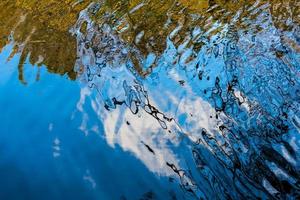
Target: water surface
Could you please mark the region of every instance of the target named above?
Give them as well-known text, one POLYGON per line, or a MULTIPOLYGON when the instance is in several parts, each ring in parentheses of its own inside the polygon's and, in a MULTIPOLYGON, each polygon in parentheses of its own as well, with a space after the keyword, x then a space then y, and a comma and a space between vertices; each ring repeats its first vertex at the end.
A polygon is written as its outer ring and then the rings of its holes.
POLYGON ((1 154, 0 165, 2 178, 0 196, 7 199, 196 199, 296 199, 300 197, 299 180, 300 81, 300 53, 299 3, 295 1, 205 1, 167 1, 128 1, 67 1, 2 1, 0 14, 1 44, 0 64, 1 154))

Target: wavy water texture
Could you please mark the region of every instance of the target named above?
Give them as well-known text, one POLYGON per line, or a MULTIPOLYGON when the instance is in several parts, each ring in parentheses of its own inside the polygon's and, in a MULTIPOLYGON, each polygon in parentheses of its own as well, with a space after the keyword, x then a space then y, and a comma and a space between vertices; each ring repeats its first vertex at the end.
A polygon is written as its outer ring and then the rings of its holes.
MULTIPOLYGON (((299 88, 300 53, 299 3, 295 1, 257 1, 228 3, 219 1, 210 1, 195 12, 183 3, 169 7, 168 2, 159 4, 160 8, 169 8, 158 21, 161 33, 148 31, 147 15, 139 18, 144 20, 133 22, 141 10, 148 6, 153 9, 153 1, 144 1, 137 4, 126 14, 101 10, 108 5, 103 2, 94 3, 81 12, 78 21, 70 31, 77 39, 77 57, 75 68, 82 86, 78 109, 86 116, 86 112, 83 108, 85 104, 90 104, 104 126, 104 136, 110 146, 120 145, 123 150, 131 152, 145 164, 149 170, 158 175, 170 177, 170 184, 179 184, 186 199, 300 199, 300 174, 299 167, 300 93, 299 88), (130 29, 134 29, 136 34, 131 35, 130 29)), ((88 134, 89 130, 84 119, 82 129, 88 134)))
MULTIPOLYGON (((31 80, 23 75, 24 65, 29 63, 47 67, 48 71, 62 75, 68 74, 69 78, 78 81, 81 87, 80 99, 77 104, 77 109, 82 116, 80 130, 86 134, 97 133, 114 149, 120 149, 134 155, 157 177, 168 177, 170 188, 182 188, 170 192, 169 199, 300 199, 300 136, 300 27, 300 2, 292 0, 257 1, 193 0, 151 0, 55 1, 4 0, 0 2, 0 28, 1 32, 0 47, 3 51, 12 53, 10 59, 19 60, 19 79, 23 84, 31 80), (90 124, 94 116, 98 117, 98 124, 90 124)), ((150 191, 140 199, 154 199, 162 195, 150 191)), ((83 176, 94 188, 96 184, 89 171, 83 176)), ((60 142, 57 138, 54 143, 57 150, 60 142)))

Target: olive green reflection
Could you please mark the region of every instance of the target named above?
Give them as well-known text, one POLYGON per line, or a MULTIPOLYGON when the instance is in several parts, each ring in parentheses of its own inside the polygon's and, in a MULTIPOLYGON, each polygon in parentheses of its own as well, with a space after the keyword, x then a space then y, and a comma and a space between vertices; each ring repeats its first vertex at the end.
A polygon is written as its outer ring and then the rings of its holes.
MULTIPOLYGON (((298 1, 292 0, 270 0, 268 1, 242 0, 237 1, 217 0, 116 0, 105 0, 100 4, 102 5, 96 14, 92 17, 95 22, 99 24, 104 22, 114 27, 119 36, 124 42, 138 50, 145 58, 150 52, 158 56, 166 49, 166 37, 180 25, 181 28, 171 39, 175 46, 182 44, 191 34, 194 27, 198 26, 204 31, 210 30, 215 22, 222 24, 231 24, 235 29, 246 30, 250 27, 252 31, 258 32, 263 28, 258 25, 252 28, 251 20, 256 18, 259 12, 256 13, 252 10, 264 5, 269 5, 264 9, 267 9, 271 15, 273 23, 278 29, 283 31, 290 30, 295 26, 299 26, 300 6, 298 1), (232 19, 236 15, 237 11, 241 12, 239 18, 232 25, 232 19)), ((21 59, 19 67, 19 80, 25 83, 23 75, 23 64, 28 56, 31 64, 45 64, 50 72, 61 74, 67 74, 72 79, 76 79, 76 74, 73 69, 76 58, 76 40, 69 32, 70 28, 74 25, 78 17, 79 12, 88 6, 93 0, 76 1, 72 0, 2 0, 0 3, 0 48, 6 45, 8 37, 13 30, 13 36, 15 43, 14 53, 21 52, 21 59)), ((140 74, 146 75, 152 71, 143 72, 137 59, 133 55, 132 60, 136 64, 136 69, 140 74)), ((189 40, 189 45, 197 52, 201 47, 203 43, 189 40)), ((289 40, 287 37, 283 41, 296 49, 300 49, 297 42, 289 40)), ((208 33, 212 36, 222 28, 221 26, 208 33)))
POLYGON ((88 5, 92 1, 84 1, 81 3, 77 3, 73 0, 1 0, 0 3, 0 46, 1 50, 8 42, 8 37, 11 33, 14 40, 14 50, 11 56, 12 56, 19 52, 21 55, 19 66, 19 80, 24 83, 26 82, 23 76, 23 65, 29 55, 30 64, 46 65, 49 71, 49 72, 61 74, 61 75, 66 74, 72 79, 76 79, 76 74, 73 69, 76 56, 76 40, 69 32, 70 27, 75 23, 78 17, 78 13, 88 5))

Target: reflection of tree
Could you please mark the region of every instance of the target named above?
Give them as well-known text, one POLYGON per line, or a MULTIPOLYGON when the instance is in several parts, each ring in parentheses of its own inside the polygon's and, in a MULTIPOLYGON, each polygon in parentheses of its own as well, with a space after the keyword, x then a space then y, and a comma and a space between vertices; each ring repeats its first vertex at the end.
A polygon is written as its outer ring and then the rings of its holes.
MULTIPOLYGON (((259 8, 259 6, 269 4, 265 9, 271 13, 274 25, 281 30, 289 30, 293 27, 299 25, 299 5, 298 1, 288 0, 260 1, 258 6, 254 4, 258 1, 250 0, 251 1, 242 0, 238 1, 212 0, 167 0, 163 1, 157 0, 106 0, 93 18, 96 23, 100 24, 105 22, 113 27, 125 43, 130 45, 137 49, 143 58, 139 58, 133 54, 132 59, 137 65, 136 69, 141 72, 140 60, 151 53, 159 55, 166 49, 166 38, 178 27, 182 27, 170 38, 177 47, 185 41, 189 41, 187 45, 193 48, 197 52, 201 47, 201 42, 191 40, 191 33, 193 28, 197 26, 201 28, 204 33, 211 29, 215 21, 221 24, 229 24, 239 10, 241 16, 235 21, 234 28, 242 30, 251 27, 251 31, 260 31, 259 23, 255 28, 251 24, 251 20, 255 19, 260 12, 253 12, 253 10, 259 8)), ((69 33, 69 29, 75 22, 78 17, 78 12, 95 0, 82 1, 68 0, 59 1, 57 0, 16 0, 16 1, 4 0, 0 1, 0 28, 1 32, 0 39, 0 49, 7 43, 7 38, 13 30, 14 32, 13 36, 15 41, 15 52, 21 52, 20 73, 20 80, 23 81, 22 68, 23 64, 30 52, 29 60, 33 64, 39 62, 46 65, 51 73, 66 74, 72 79, 76 79, 76 75, 73 69, 76 56, 76 41, 69 33)), ((209 33, 208 37, 219 31, 223 27, 221 26, 209 33)), ((288 41, 293 46, 298 45, 293 41, 288 41)))
POLYGON ((74 62, 76 58, 76 40, 69 33, 69 29, 75 22, 78 16, 79 11, 86 7, 89 2, 85 1, 79 4, 74 4, 74 0, 53 1, 45 0, 18 0, 14 1, 6 0, 1 0, 0 5, 1 12, 0 13, 0 48, 6 45, 8 37, 13 30, 13 36, 15 48, 12 54, 21 53, 21 57, 19 67, 19 75, 20 81, 25 82, 23 75, 23 65, 28 55, 30 55, 29 60, 31 64, 37 63, 46 65, 49 71, 53 73, 66 74, 72 79, 76 79, 76 75, 73 70, 74 62))

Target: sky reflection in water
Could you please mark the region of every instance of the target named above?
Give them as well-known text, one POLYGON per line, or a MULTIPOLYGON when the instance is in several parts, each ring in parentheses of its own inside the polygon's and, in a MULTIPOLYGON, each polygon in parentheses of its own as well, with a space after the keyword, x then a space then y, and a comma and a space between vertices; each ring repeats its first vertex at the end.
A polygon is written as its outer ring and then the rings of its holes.
MULTIPOLYGON (((67 76, 48 74, 44 68, 31 67, 29 57, 23 67, 26 86, 17 80, 18 72, 17 68, 21 54, 16 54, 10 61, 6 61, 12 50, 12 44, 8 44, 1 54, 0 106, 2 111, 1 120, 1 148, 3 156, 1 163, 3 178, 1 193, 6 197, 50 198, 109 199, 163 199, 167 198, 188 199, 295 199, 299 198, 299 144, 300 117, 299 112, 300 37, 299 20, 299 5, 293 1, 285 3, 275 2, 241 2, 234 7, 229 3, 201 4, 201 10, 195 10, 183 0, 168 10, 162 26, 149 28, 146 23, 135 21, 144 8, 155 8, 155 1, 140 3, 132 2, 127 12, 106 2, 92 3, 82 12, 70 31, 77 42, 77 53, 74 70, 78 74, 75 82, 69 81, 67 76), (220 13, 220 19, 211 17, 210 13, 220 13), (162 33, 150 32, 152 30, 161 29, 162 33), (40 81, 35 81, 40 69, 40 81), (117 9, 113 13, 108 9, 117 9)), ((174 5, 168 1, 160 7, 174 5)), ((150 14, 160 13, 154 9, 150 14)))

